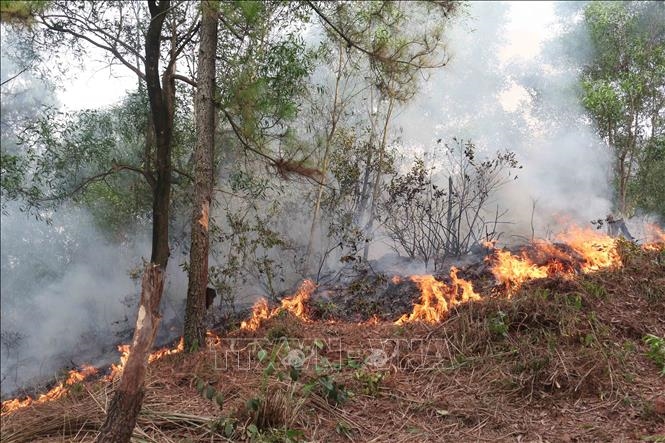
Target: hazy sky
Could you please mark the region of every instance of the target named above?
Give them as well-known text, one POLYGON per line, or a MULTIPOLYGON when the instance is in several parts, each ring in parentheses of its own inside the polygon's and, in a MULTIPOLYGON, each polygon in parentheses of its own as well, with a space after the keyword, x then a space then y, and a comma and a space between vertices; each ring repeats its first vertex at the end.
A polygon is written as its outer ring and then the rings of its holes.
MULTIPOLYGON (((69 110, 75 110, 109 105, 117 101, 124 96, 127 90, 135 88, 136 84, 136 76, 125 68, 117 67, 111 70, 102 63, 91 61, 85 71, 74 74, 77 78, 56 93, 63 106, 69 110)), ((518 1, 516 2, 505 2, 510 4, 509 22, 506 24, 507 38, 510 43, 503 48, 500 54, 501 61, 506 62, 512 58, 532 58, 537 54, 544 39, 551 35, 554 31, 551 25, 554 12, 554 2, 546 1, 518 1)), ((521 93, 518 89, 501 97, 508 107, 519 101, 521 93)))

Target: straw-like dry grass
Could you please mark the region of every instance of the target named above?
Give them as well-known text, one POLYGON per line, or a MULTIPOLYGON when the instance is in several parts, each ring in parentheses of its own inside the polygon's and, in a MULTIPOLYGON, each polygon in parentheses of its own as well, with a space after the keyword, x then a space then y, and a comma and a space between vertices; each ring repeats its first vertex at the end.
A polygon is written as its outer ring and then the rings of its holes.
MULTIPOLYGON (((665 252, 623 250, 624 268, 567 279, 534 281, 524 286, 509 299, 497 292, 480 301, 460 306, 442 323, 432 326, 417 324, 401 327, 385 322, 361 324, 326 321, 303 323, 286 315, 270 320, 254 333, 236 331, 228 335, 223 344, 196 355, 173 354, 153 363, 148 374, 148 393, 133 437, 136 442, 202 442, 252 439, 256 441, 357 441, 380 442, 466 441, 665 441, 665 382, 642 339, 646 333, 665 337, 665 252), (317 338, 326 343, 318 351, 338 367, 307 366, 294 382, 279 364, 284 336, 295 337, 310 352, 317 338), (246 349, 237 355, 257 355, 247 339, 254 338, 269 356, 250 370, 244 365, 220 365, 220 357, 227 349, 246 349), (195 380, 203 380, 225 398, 223 408, 199 394, 195 380), (349 394, 348 400, 336 403, 319 379, 327 375, 337 389, 349 394), (376 357, 376 351, 388 360, 380 367, 355 364, 376 357), (270 375, 263 371, 273 355, 276 368, 270 375)), ((84 383, 66 398, 34 406, 2 416, 2 442, 59 441, 93 441, 114 387, 101 380, 84 383)))

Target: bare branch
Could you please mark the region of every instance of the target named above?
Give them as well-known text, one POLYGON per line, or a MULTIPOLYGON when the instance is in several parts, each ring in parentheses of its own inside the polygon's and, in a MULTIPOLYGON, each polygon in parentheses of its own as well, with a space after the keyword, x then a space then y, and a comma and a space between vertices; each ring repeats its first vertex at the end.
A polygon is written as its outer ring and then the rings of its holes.
POLYGON ((182 81, 190 85, 195 88, 199 87, 198 86, 196 82, 192 79, 183 75, 177 73, 172 75, 172 78, 182 81))
POLYGON ((1 82, 0 85, 1 86, 3 86, 8 83, 12 81, 18 77, 23 73, 29 69, 26 67, 25 67, 15 75, 6 80, 1 82))

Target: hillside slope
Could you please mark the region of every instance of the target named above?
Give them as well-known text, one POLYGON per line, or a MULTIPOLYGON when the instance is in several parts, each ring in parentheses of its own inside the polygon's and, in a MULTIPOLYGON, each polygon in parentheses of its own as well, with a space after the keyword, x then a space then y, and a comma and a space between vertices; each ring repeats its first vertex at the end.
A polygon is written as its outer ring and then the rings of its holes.
MULTIPOLYGON (((149 368, 147 397, 134 434, 136 441, 380 441, 665 441, 665 245, 643 249, 622 243, 618 249, 623 266, 585 274, 532 280, 511 291, 481 291, 481 299, 453 305, 443 320, 434 324, 418 322, 400 324, 376 319, 360 323, 335 320, 303 320, 284 310, 250 328, 237 329, 221 337, 211 333, 208 350, 192 355, 175 352, 155 360, 149 368)), ((3 403, 2 442, 91 441, 102 422, 114 383, 97 378, 70 384, 67 396, 12 411, 3 403)), ((310 306, 311 312, 321 312, 322 306, 310 306)))

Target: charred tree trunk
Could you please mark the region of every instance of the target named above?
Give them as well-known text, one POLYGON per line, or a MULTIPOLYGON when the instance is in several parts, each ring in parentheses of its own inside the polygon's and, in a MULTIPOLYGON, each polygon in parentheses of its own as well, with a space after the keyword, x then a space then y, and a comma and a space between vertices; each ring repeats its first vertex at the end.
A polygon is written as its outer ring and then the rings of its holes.
POLYGON ((130 352, 121 379, 108 409, 107 415, 96 442, 101 443, 120 443, 129 442, 145 395, 144 380, 148 364, 148 359, 160 320, 159 306, 163 290, 164 274, 162 268, 156 264, 150 264, 144 272, 142 283, 142 289, 135 331, 130 352))
POLYGON ((198 72, 196 99, 196 123, 197 143, 194 155, 195 161, 194 170, 194 202, 191 223, 191 240, 189 277, 184 330, 185 351, 193 352, 205 343, 205 331, 204 318, 206 307, 206 292, 208 281, 209 225, 209 214, 212 197, 213 177, 213 160, 215 117, 215 60, 217 40, 217 11, 212 1, 201 0, 202 21, 201 26, 201 41, 199 49, 198 72))

